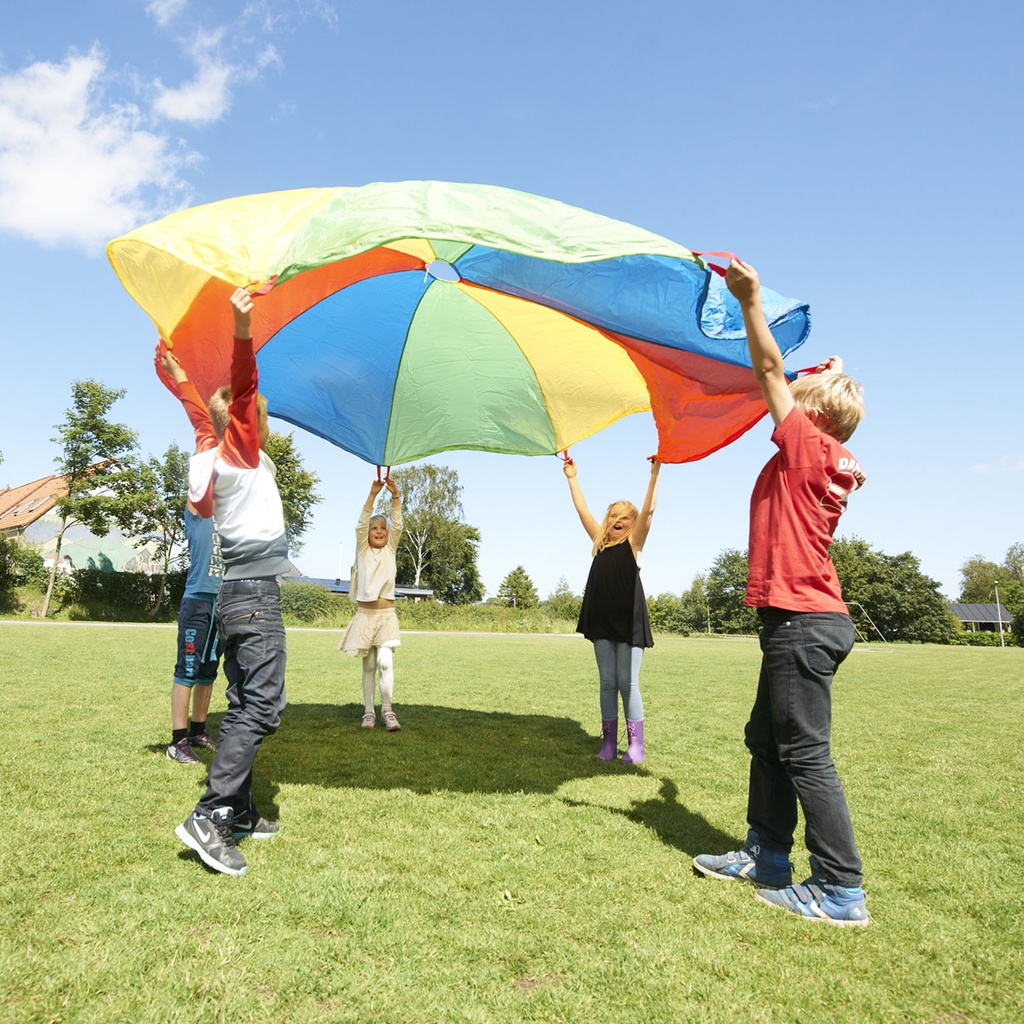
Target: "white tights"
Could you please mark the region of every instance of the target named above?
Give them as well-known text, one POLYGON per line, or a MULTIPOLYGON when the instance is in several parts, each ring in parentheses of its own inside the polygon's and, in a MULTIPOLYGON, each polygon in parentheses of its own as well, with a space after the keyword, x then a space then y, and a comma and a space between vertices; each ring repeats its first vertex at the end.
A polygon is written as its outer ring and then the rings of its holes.
POLYGON ((388 709, 392 706, 393 684, 393 652, 389 646, 379 648, 371 648, 363 660, 362 676, 365 714, 374 713, 374 701, 377 672, 379 667, 379 685, 382 709, 388 709))

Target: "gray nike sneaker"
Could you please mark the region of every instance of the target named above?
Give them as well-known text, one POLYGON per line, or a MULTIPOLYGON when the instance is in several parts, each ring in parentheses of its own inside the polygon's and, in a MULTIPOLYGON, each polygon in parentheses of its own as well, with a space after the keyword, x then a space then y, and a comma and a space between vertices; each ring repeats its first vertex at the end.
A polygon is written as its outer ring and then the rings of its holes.
POLYGON ((245 858, 235 845, 233 812, 230 807, 215 808, 209 817, 193 811, 175 831, 179 839, 198 854, 203 862, 216 871, 232 875, 243 875, 246 870, 245 858))

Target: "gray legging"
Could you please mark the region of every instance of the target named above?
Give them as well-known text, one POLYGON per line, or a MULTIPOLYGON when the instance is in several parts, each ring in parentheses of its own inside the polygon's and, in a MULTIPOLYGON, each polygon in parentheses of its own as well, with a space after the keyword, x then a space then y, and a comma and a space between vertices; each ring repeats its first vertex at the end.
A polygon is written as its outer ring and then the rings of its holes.
POLYGON ((643 648, 620 642, 599 639, 592 641, 599 672, 600 686, 600 700, 602 720, 609 721, 618 719, 618 696, 621 695, 625 718, 629 721, 642 721, 644 717, 643 704, 639 686, 639 675, 643 653, 643 648))

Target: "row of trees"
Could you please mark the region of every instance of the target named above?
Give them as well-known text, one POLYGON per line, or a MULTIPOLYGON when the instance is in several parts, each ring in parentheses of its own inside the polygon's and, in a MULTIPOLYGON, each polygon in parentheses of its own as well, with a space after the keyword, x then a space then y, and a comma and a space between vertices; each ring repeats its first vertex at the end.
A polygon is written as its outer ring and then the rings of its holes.
MULTIPOLYGON (((72 382, 70 404, 53 440, 59 447, 55 470, 66 482, 66 492, 55 499, 54 510, 59 520, 53 562, 40 615, 46 618, 57 581, 63 541, 70 527, 81 524, 100 537, 117 527, 125 536, 153 543, 155 557, 166 576, 173 561, 183 555, 185 500, 189 455, 172 443, 160 458, 141 456, 136 432, 127 425, 109 420, 110 409, 126 393, 93 380, 72 382)), ((292 435, 271 434, 266 450, 276 464, 289 542, 294 551, 309 522, 312 507, 321 500, 315 489, 319 477, 304 468, 293 444, 292 435)), ((20 563, 7 542, 3 560, 9 574, 20 563)), ((158 613, 164 589, 158 586, 154 615, 158 613)))
MULTIPOLYGON (((940 591, 938 582, 922 574, 918 559, 908 552, 893 556, 872 548, 866 541, 856 537, 834 541, 830 551, 852 619, 863 636, 891 640, 950 643, 961 629, 940 591)), ((755 612, 743 604, 747 574, 747 553, 733 549, 722 551, 708 572, 697 576, 680 598, 665 594, 648 601, 653 628, 682 632, 707 632, 733 634, 756 633, 758 626, 755 612)))
MULTIPOLYGON (((139 456, 136 433, 125 424, 109 421, 109 410, 125 393, 91 380, 73 382, 71 406, 57 429, 57 472, 67 481, 67 492, 54 503, 59 520, 55 555, 42 613, 46 616, 57 575, 65 531, 78 523, 103 536, 115 525, 126 535, 151 542, 165 575, 182 552, 188 454, 172 443, 160 458, 139 456)), ((447 467, 426 464, 393 471, 402 496, 405 526, 398 553, 398 583, 430 589, 445 604, 469 604, 481 601, 484 591, 477 566, 480 531, 465 522, 457 472, 447 467)), ((896 640, 950 643, 961 630, 939 590, 939 584, 922 573, 918 559, 909 552, 892 555, 873 549, 865 540, 856 537, 834 541, 831 553, 847 604, 861 633, 896 640)), ((756 633, 757 615, 743 604, 747 574, 746 552, 728 548, 681 595, 661 594, 647 599, 654 630, 675 632, 756 633)), ((1014 544, 1000 564, 975 556, 963 564, 960 601, 979 603, 1002 602, 1014 617, 1014 634, 1024 636, 1024 544, 1014 544)), ((290 435, 271 433, 267 449, 276 464, 290 548, 296 552, 316 504, 318 476, 304 468, 290 435)), ((531 608, 541 604, 532 580, 520 564, 501 581, 496 601, 512 607, 531 608)), ((570 619, 578 615, 581 598, 573 594, 563 578, 544 604, 556 617, 570 619)), ((7 585, 18 564, 7 543, 0 567, 0 587, 7 585)), ((382 492, 381 507, 385 512, 389 498, 382 492)))
MULTIPOLYGON (((861 538, 853 537, 834 541, 831 553, 851 615, 862 636, 873 639, 942 643, 951 643, 961 635, 961 627, 935 581, 921 572, 919 560, 908 551, 894 556, 876 550, 861 538)), ((719 555, 707 573, 699 574, 681 595, 665 593, 648 597, 648 609, 655 632, 749 634, 758 632, 756 612, 744 605, 748 564, 745 552, 730 548, 719 555)), ((994 603, 996 594, 1013 617, 1013 636, 1024 637, 1024 544, 1012 545, 1001 565, 976 556, 962 565, 961 602, 994 603)), ((497 594, 500 603, 527 607, 537 603, 533 584, 520 565, 505 578, 497 594)), ((544 605, 554 616, 571 621, 579 614, 581 598, 573 593, 563 577, 544 605)))

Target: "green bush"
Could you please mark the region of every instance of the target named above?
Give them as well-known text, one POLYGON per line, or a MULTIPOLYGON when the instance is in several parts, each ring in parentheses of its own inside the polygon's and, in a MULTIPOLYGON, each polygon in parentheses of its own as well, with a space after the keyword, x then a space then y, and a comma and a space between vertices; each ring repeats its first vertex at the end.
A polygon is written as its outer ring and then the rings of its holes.
POLYGON ((668 593, 664 593, 654 597, 647 598, 647 608, 653 632, 673 633, 685 636, 690 635, 691 631, 688 621, 685 608, 680 598, 668 593))
POLYGON ((998 647, 1004 643, 1008 646, 1016 643, 1016 637, 1011 634, 1004 635, 1002 641, 998 632, 970 631, 961 631, 956 637, 954 642, 960 645, 984 647, 998 647))
MULTIPOLYGON (((318 622, 333 618, 340 609, 338 599, 342 595, 336 595, 316 584, 304 583, 283 583, 281 587, 281 607, 283 615, 305 623, 318 622)), ((345 599, 345 603, 354 611, 355 605, 345 599)))

